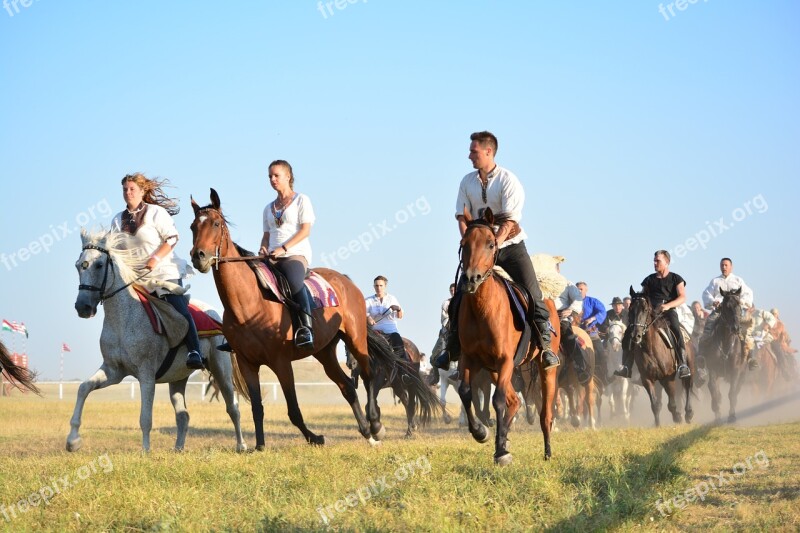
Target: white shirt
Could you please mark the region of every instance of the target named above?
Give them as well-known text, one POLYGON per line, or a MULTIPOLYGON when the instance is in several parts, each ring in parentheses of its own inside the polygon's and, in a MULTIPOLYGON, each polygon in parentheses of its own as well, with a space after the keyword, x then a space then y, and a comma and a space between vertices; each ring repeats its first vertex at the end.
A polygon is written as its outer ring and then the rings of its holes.
MULTIPOLYGON (((280 247, 299 231, 301 224, 314 224, 315 216, 311 202, 307 195, 301 193, 297 193, 284 211, 281 217, 282 222, 279 227, 272 212, 273 201, 266 206, 263 212, 263 231, 269 233, 269 249, 273 250, 280 247)), ((306 238, 288 248, 285 256, 303 256, 306 260, 307 264, 311 265, 312 251, 309 238, 306 238)))
POLYGON ((447 328, 449 323, 449 306, 452 298, 448 298, 443 301, 441 309, 441 315, 440 319, 442 328, 447 328))
MULTIPOLYGON (((520 181, 512 172, 498 165, 487 177, 486 196, 486 202, 483 201, 482 185, 478 171, 471 172, 462 179, 459 189, 456 205, 456 216, 463 215, 465 205, 472 219, 482 218, 486 207, 490 207, 495 216, 502 214, 508 215, 509 219, 520 223, 525 199, 525 194, 520 181)), ((528 237, 520 226, 520 233, 513 238, 505 241, 500 248, 521 242, 528 237)))
POLYGON ((730 273, 726 279, 721 275, 713 278, 702 294, 703 304, 707 309, 714 309, 714 303, 720 304, 723 298, 720 292, 721 289, 728 291, 741 288, 740 301, 742 308, 748 308, 752 306, 753 302, 753 292, 740 277, 730 273))
POLYGON ((378 298, 375 294, 365 299, 367 313, 375 323, 372 327, 375 331, 388 334, 393 333, 399 333, 397 326, 397 314, 394 310, 386 311, 393 305, 401 307, 398 300, 393 296, 386 293, 382 299, 378 298))
MULTIPOLYGON (((154 204, 145 204, 145 211, 141 225, 137 229, 135 236, 141 246, 142 259, 144 259, 152 255, 163 243, 168 242, 173 246, 177 243, 178 233, 172 217, 166 209, 154 204)), ((172 249, 153 269, 148 276, 150 279, 163 280, 175 280, 185 278, 190 271, 186 262, 175 255, 172 249)), ((124 212, 120 212, 113 219, 111 225, 113 231, 122 231, 122 216, 124 212)))
POLYGON ((675 310, 678 316, 680 325, 683 327, 690 336, 694 328, 695 318, 693 313, 691 309, 688 304, 684 303, 679 306, 675 308, 675 310))

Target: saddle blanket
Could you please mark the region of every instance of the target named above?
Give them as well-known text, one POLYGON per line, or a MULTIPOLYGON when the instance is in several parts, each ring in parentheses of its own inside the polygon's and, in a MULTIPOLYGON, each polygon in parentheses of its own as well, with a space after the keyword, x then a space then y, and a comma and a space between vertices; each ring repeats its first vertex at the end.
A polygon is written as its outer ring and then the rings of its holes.
MULTIPOLYGON (((177 335, 182 340, 186 333, 188 326, 182 316, 167 302, 154 297, 135 286, 137 294, 147 313, 154 331, 158 334, 170 336, 173 329, 178 329, 177 335)), ((202 310, 189 302, 189 309, 200 338, 222 335, 222 324, 213 319, 202 310)))
MULTIPOLYGON (((328 307, 338 307, 340 304, 338 297, 334 289, 325 278, 312 270, 310 270, 308 275, 304 281, 305 285, 309 291, 312 299, 312 309, 328 307)), ((279 289, 277 280, 274 273, 264 263, 259 261, 256 264, 255 272, 260 284, 266 289, 270 290, 278 299, 280 303, 284 303, 284 298, 279 289)))

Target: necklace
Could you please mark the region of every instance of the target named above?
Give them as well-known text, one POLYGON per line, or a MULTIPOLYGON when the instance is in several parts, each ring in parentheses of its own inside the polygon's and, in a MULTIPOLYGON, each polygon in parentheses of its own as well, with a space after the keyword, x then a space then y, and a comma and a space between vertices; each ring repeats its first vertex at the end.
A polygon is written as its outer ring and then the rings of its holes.
POLYGON ((145 208, 145 204, 143 201, 138 208, 132 211, 131 210, 126 208, 126 210, 129 214, 134 215, 138 213, 144 209, 145 208))
POLYGON ((281 202, 280 207, 278 207, 278 198, 272 204, 271 210, 275 223, 276 227, 281 227, 284 221, 285 210, 294 198, 294 195, 285 202, 281 202))

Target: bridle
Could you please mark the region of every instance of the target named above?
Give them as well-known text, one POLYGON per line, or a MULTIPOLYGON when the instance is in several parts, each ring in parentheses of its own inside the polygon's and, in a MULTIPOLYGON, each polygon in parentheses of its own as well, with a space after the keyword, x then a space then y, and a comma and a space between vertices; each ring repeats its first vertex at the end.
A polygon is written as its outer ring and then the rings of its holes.
POLYGON ((100 287, 93 285, 79 284, 79 290, 84 290, 100 293, 99 302, 102 305, 104 301, 112 297, 118 293, 126 289, 134 283, 140 280, 144 277, 151 273, 150 271, 146 271, 135 279, 110 293, 105 295, 105 293, 108 281, 108 274, 111 269, 112 257, 108 249, 92 244, 83 245, 82 251, 93 249, 105 254, 108 256, 108 260, 106 264, 102 282, 100 287))
MULTIPOLYGON (((662 313, 653 313, 653 318, 648 322, 645 317, 644 323, 640 322, 639 323, 640 315, 647 314, 642 312, 645 309, 639 310, 637 308, 637 312, 635 317, 636 319, 631 325, 634 329, 634 333, 636 330, 636 328, 641 328, 643 338, 649 327, 660 317, 662 313)), ((645 302, 645 296, 641 295, 636 296, 632 297, 632 301, 631 308, 633 308, 633 302, 638 301, 645 302)))
POLYGON ((212 211, 218 215, 221 221, 220 223, 221 231, 215 247, 214 254, 210 259, 214 264, 215 269, 219 270, 220 263, 235 262, 258 260, 262 260, 267 257, 258 255, 243 257, 221 257, 221 245, 223 241, 231 239, 230 238, 225 219, 221 212, 218 209, 211 207, 200 208, 196 213, 195 220, 196 223, 198 217, 203 213, 210 212, 212 211))
MULTIPOLYGON (((475 286, 479 286, 491 276, 494 270, 499 252, 499 248, 497 245, 497 239, 490 225, 481 219, 477 219, 469 223, 459 247, 458 255, 459 257, 459 269, 463 269, 463 260, 462 256, 463 246, 463 242, 469 232, 478 227, 483 227, 488 229, 492 233, 494 240, 494 252, 492 260, 492 263, 484 274, 482 274, 475 286)), ((458 279, 458 272, 456 277, 458 279)))

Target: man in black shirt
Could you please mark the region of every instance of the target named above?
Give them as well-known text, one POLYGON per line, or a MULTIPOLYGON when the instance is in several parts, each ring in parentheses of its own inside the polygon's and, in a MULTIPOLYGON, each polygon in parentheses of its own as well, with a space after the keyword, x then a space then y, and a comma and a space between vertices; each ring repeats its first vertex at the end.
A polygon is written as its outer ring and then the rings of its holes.
MULTIPOLYGON (((654 256, 654 267, 655 273, 646 277, 641 284, 647 297, 657 314, 663 314, 669 322, 676 345, 676 353, 678 361, 677 378, 691 377, 691 373, 687 364, 685 348, 683 337, 676 308, 685 302, 685 280, 679 275, 669 271, 670 255, 666 250, 658 250, 654 256)), ((629 346, 633 328, 628 328, 623 339, 623 366, 613 374, 622 377, 630 378, 633 361, 633 353, 629 346)))

